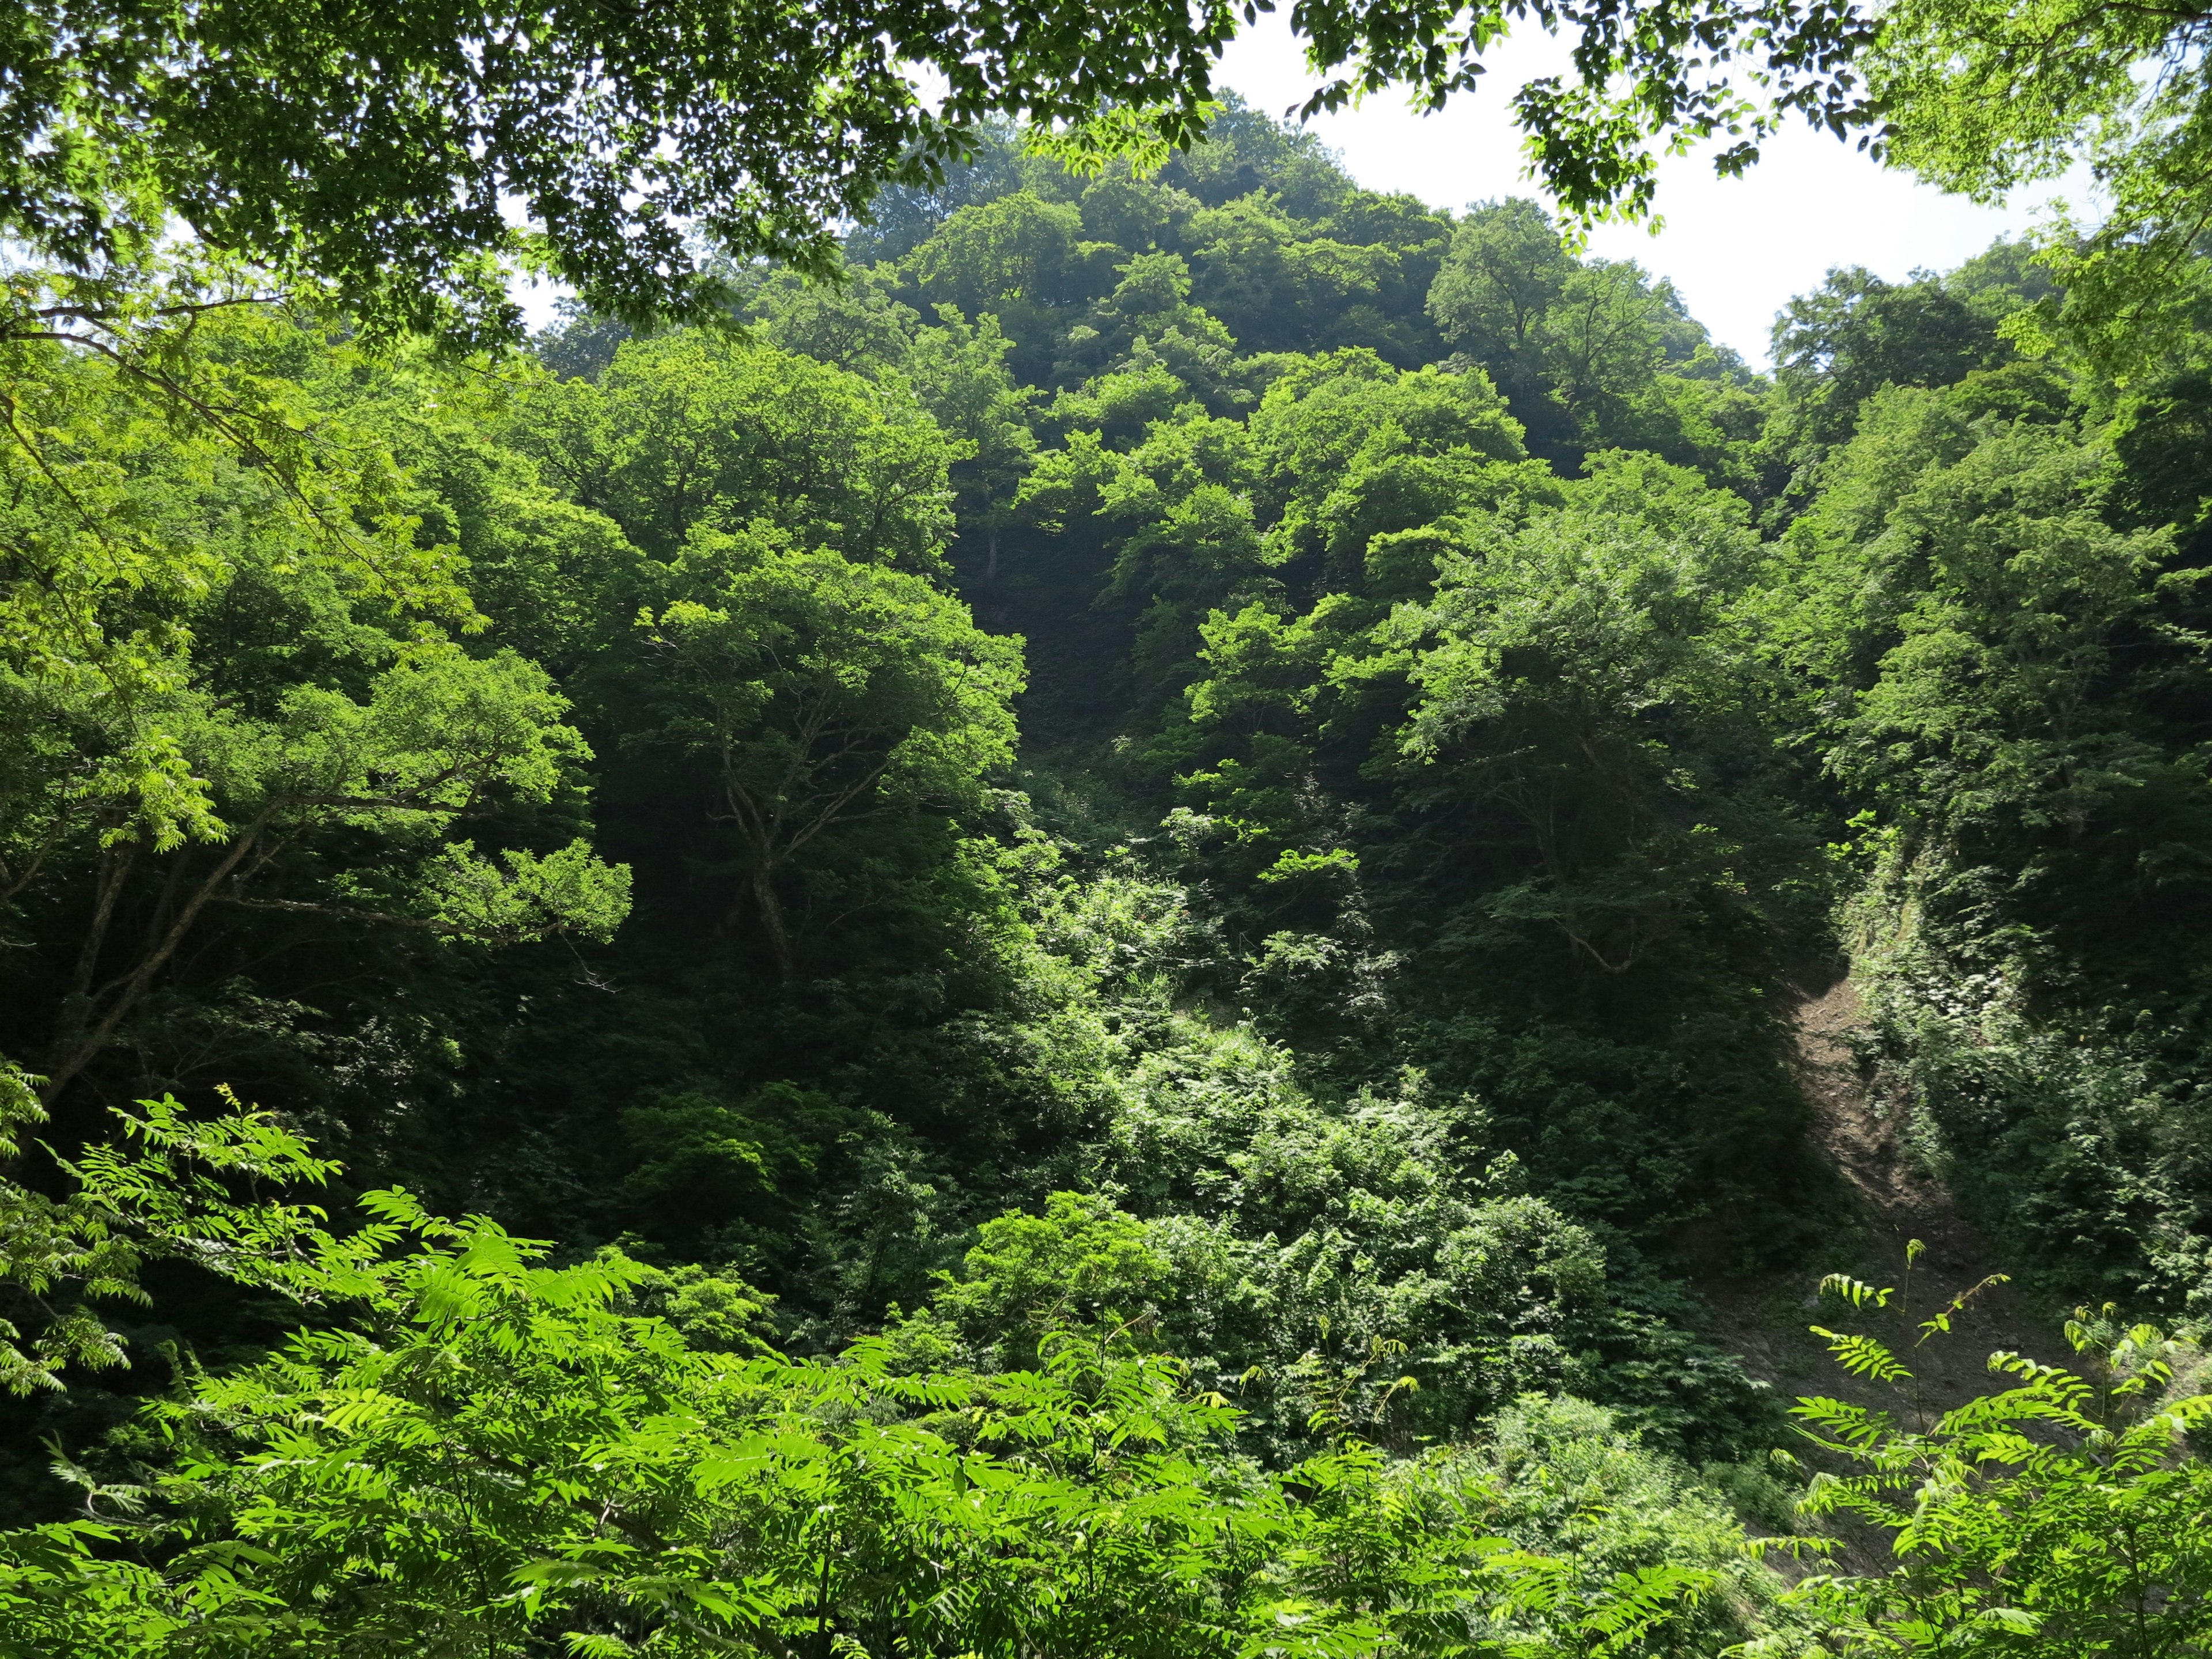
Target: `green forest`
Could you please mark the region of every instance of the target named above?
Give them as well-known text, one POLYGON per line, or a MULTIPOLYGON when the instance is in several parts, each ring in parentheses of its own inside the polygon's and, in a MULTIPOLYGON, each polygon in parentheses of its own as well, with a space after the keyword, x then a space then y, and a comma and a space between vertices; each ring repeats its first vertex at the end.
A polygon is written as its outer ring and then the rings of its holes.
MULTIPOLYGON (((1717 343, 1665 280, 1584 250, 1581 219, 1516 197, 1451 212, 1363 188, 1310 132, 1222 93, 1146 137, 1074 121, 1073 105, 976 92, 957 143, 863 107, 848 199, 772 170, 804 143, 750 128, 703 231, 640 277, 603 198, 580 186, 544 264, 580 295, 526 340, 495 267, 493 198, 291 197, 84 116, 108 161, 56 141, 0 174, 0 209, 39 258, 9 270, 0 405, 0 1655, 958 1659, 2205 1655, 2212 1637, 2212 255, 2163 225, 2015 244, 1899 283, 1840 267, 1776 319, 1771 369, 1717 343), (1844 1097, 1897 1188, 1931 1195, 1913 1216, 1883 1209, 1838 1140, 1844 1097), (192 248, 70 205, 141 200, 203 227, 192 248), (1823 1093, 1806 1060, 1814 1007, 1842 1009, 1823 1093)), ((1891 40, 1886 75, 1923 100, 1899 154, 1957 184, 1990 66, 1891 40)), ((2180 139, 2140 162, 2137 206, 2197 155, 2180 139)), ((0 88, 0 127, 29 126, 28 75, 0 88)), ((191 118, 278 131, 211 97, 191 118)), ((1978 9, 1902 8, 1938 36, 1978 9)))

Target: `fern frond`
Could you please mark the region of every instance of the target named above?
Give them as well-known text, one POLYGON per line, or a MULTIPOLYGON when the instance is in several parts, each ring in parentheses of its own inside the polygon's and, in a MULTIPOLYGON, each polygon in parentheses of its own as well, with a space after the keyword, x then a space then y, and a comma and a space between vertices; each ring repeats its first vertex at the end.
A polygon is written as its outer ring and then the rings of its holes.
POLYGON ((1810 1331, 1826 1340, 1832 1355, 1849 1373, 1885 1382, 1895 1382, 1910 1378, 1912 1375, 1884 1344, 1874 1338, 1860 1334, 1840 1333, 1814 1326, 1810 1331))
POLYGON ((1863 1309, 1869 1305, 1878 1308, 1887 1307, 1890 1299, 1895 1293, 1893 1287, 1877 1287, 1844 1273, 1838 1273, 1825 1275, 1818 1289, 1822 1296, 1834 1295, 1847 1300, 1854 1309, 1863 1309))

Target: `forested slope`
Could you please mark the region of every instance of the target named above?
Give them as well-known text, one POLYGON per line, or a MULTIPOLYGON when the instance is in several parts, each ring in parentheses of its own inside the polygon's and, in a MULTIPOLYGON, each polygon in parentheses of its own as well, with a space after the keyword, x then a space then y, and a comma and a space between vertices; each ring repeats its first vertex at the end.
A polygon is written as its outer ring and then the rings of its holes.
MULTIPOLYGON (((5 391, 32 442, 5 451, 9 534, 27 548, 100 540, 110 657, 73 676, 15 659, 0 674, 0 1044, 40 1091, 24 1178, 58 1194, 133 1100, 253 1101, 343 1166, 331 1206, 387 1186, 550 1244, 574 1303, 666 1317, 665 1353, 575 1313, 537 1371, 502 1338, 467 1364, 558 1419, 561 1376, 621 1376, 626 1423, 728 1409, 756 1430, 828 1389, 853 1421, 1021 1421, 1008 1378, 1105 1376, 1184 1465, 1126 1470, 1130 1489, 1343 1495, 1279 1524, 1320 1559, 1368 1506, 1409 1528, 1376 1559, 1460 1562, 1491 1532, 1579 1561, 1577 1596, 1499 1602, 1496 1651, 1705 1651, 1868 1611, 1790 1603, 1741 1537, 1796 1526, 1786 1407, 1709 1337, 1692 1281, 1859 1270, 1865 1218, 1814 1144, 1785 1045, 1790 996, 1851 974, 1869 1011, 1862 1060, 1876 1097, 2051 1323, 2077 1302, 2186 1330, 2212 1315, 2212 710, 2202 565, 2212 427, 2206 334, 2127 386, 2014 348, 1999 325, 2048 287, 2015 247, 1899 285, 1842 270, 1780 319, 1773 375, 1753 373, 1635 264, 1577 257, 1525 200, 1448 214, 1358 188, 1316 143, 1235 106, 1159 171, 1073 174, 1004 134, 938 190, 893 190, 848 240, 839 282, 746 265, 732 325, 643 332, 580 312, 503 371, 360 345, 296 317, 211 318, 194 348, 357 460, 342 557, 266 471, 163 424, 126 376, 86 354, 31 353, 5 391), (750 1352, 743 1409, 695 1364, 750 1352)), ((149 1267, 150 1304, 111 1314, 133 1361, 10 1405, 8 1506, 29 1521, 74 1501, 32 1448, 53 1433, 97 1483, 181 1455, 215 1511, 258 1500, 194 1436, 299 1449, 303 1400, 362 1357, 305 1350, 155 1436, 132 1404, 261 1351, 297 1306, 208 1274, 203 1260, 149 1267)), ((861 1568, 835 1621, 825 1564, 811 1632, 888 1653, 861 1568)), ((392 1272, 368 1298, 402 1327, 442 1293, 392 1272)), ((660 1543, 713 1529, 667 1492, 660 1543)), ((422 1249, 503 1251, 413 1219, 422 1249)))

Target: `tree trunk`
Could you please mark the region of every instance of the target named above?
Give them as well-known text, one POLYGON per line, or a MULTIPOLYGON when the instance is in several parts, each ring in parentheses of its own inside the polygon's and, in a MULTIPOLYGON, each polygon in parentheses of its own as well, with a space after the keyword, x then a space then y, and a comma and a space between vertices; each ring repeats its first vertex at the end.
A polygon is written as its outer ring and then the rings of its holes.
POLYGON ((749 882, 779 979, 787 981, 793 975, 793 965, 791 945, 774 888, 773 870, 764 860, 756 865, 749 882))
POLYGON ((107 1047, 122 1021, 133 1010, 194 925, 202 911, 255 846, 274 811, 272 807, 236 836, 223 858, 196 889, 170 924, 149 935, 144 955, 132 972, 96 994, 74 1002, 56 1041, 47 1066, 47 1079, 40 1092, 42 1103, 51 1108, 69 1084, 107 1047), (95 1024, 91 1017, 94 1006, 112 990, 114 997, 95 1024))

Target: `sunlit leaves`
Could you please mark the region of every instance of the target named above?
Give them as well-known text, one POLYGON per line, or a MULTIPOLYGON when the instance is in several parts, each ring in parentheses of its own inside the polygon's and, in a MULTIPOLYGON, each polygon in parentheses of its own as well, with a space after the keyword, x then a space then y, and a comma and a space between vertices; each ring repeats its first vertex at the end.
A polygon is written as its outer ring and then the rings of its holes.
POLYGON ((94 1553, 110 1533, 56 1528, 0 1540, 0 1603, 17 1631, 74 1627, 107 1651, 239 1653, 290 1636, 345 1654, 401 1641, 422 1650, 516 1655, 556 1638, 575 1653, 722 1651, 733 1644, 878 1653, 889 1633, 927 1650, 992 1653, 1093 1644, 1138 1656, 1349 1651, 1396 1638, 1426 1650, 1441 1631, 1498 1631, 1517 1653, 1620 1652, 1696 1602, 1711 1575, 1674 1566, 1636 1570, 1591 1586, 1567 1565, 1503 1546, 1430 1476, 1351 1443, 1270 1478, 1230 1449, 1239 1413, 1218 1399, 1189 1392, 1182 1364, 1080 1323, 1047 1333, 1035 1369, 988 1375, 904 1375, 878 1341, 830 1363, 699 1352, 623 1304, 646 1272, 617 1255, 566 1269, 487 1222, 442 1223, 400 1194, 380 1194, 368 1243, 325 1243, 326 1266, 295 1283, 360 1309, 354 1328, 301 1333, 271 1358, 155 1409, 177 1462, 136 1496, 136 1531, 173 1547, 162 1573, 107 1569, 94 1553))
MULTIPOLYGON (((64 1170, 72 1190, 58 1199, 0 1179, 0 1283, 9 1298, 0 1319, 0 1389, 16 1395, 62 1389, 65 1366, 95 1368, 127 1364, 125 1343, 105 1322, 93 1302, 147 1304, 139 1269, 149 1261, 180 1258, 233 1278, 262 1285, 290 1283, 310 1247, 321 1212, 273 1198, 239 1201, 233 1188, 240 1180, 319 1184, 337 1170, 264 1114, 234 1109, 211 1120, 187 1118, 173 1099, 140 1103, 143 1115, 118 1113, 125 1143, 92 1147, 64 1170)), ((0 1102, 0 1133, 11 1137, 44 1116, 26 1088, 11 1102, 0 1102)))
MULTIPOLYGON (((2212 1489, 2206 1464, 2188 1454, 2185 1437, 2212 1418, 2212 1395, 2159 1399, 2148 1393, 2167 1379, 2175 1344, 2148 1325, 2121 1332, 2084 1311, 2070 1326, 2083 1374, 2008 1353, 1991 1356, 1990 1370, 2014 1378, 2010 1387, 1975 1398, 1929 1423, 1915 1399, 1911 1427, 1871 1407, 1829 1399, 1802 1400, 1795 1409, 1806 1433, 1841 1465, 1815 1480, 1804 1506, 1814 1516, 1846 1512, 1890 1533, 1897 1565, 1886 1576, 1812 1577, 1792 1594, 1856 1651, 2126 1655, 2131 1659, 2192 1651, 2212 1623, 2212 1555, 2201 1523, 2212 1489)), ((1875 1382, 1902 1382, 1910 1376, 1872 1337, 1821 1331, 1844 1368, 1875 1382)))

